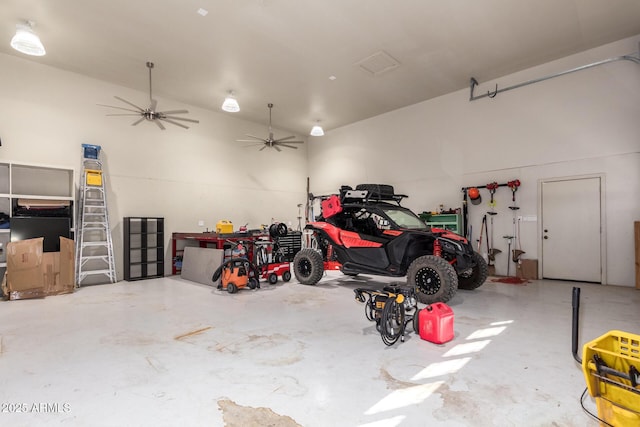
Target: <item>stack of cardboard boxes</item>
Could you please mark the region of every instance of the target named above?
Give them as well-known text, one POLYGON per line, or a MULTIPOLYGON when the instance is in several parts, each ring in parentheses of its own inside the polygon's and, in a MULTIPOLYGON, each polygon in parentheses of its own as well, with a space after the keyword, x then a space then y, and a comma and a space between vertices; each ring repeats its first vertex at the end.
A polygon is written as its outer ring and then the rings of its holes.
POLYGON ((6 273, 1 284, 4 296, 11 300, 34 298, 42 298, 48 296, 74 292, 75 286, 75 254, 74 241, 60 236, 60 252, 43 252, 43 238, 37 238, 8 243, 6 247, 7 265, 6 273))

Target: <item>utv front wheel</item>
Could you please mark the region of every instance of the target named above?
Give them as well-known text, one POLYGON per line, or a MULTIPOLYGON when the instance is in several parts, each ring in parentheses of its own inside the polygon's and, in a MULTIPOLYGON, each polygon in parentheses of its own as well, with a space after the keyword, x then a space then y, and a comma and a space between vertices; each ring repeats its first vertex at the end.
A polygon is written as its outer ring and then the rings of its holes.
POLYGON ((471 290, 478 288, 486 281, 488 274, 488 269, 487 264, 483 257, 476 252, 473 252, 473 261, 475 265, 469 274, 458 276, 458 289, 471 290))
POLYGON ((457 276, 455 270, 445 259, 431 255, 427 255, 418 258, 412 262, 408 269, 407 276, 407 283, 414 288, 418 299, 421 303, 428 304, 439 302, 446 302, 452 298, 455 294, 458 286, 457 276))
POLYGON ((294 272, 296 278, 301 284, 308 285, 314 285, 320 281, 324 272, 324 264, 322 256, 320 253, 312 249, 301 249, 296 255, 293 262, 294 272))

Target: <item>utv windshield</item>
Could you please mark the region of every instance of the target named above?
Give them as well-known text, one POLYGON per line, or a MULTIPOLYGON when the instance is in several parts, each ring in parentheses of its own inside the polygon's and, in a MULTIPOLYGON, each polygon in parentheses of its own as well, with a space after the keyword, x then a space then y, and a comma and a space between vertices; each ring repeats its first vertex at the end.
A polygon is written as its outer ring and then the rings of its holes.
POLYGON ((396 207, 384 207, 382 209, 389 218, 391 220, 399 227, 401 228, 419 230, 427 230, 430 228, 421 219, 412 212, 408 210, 396 207))

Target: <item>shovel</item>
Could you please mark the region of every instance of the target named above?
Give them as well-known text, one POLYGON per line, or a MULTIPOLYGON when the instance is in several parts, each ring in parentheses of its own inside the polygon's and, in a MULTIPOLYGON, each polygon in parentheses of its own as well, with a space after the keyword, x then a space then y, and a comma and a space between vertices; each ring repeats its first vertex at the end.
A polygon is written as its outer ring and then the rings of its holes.
MULTIPOLYGON (((508 252, 511 252, 511 244, 514 237, 515 236, 504 236, 502 237, 508 240, 508 252)), ((510 273, 510 263, 508 259, 507 261, 507 277, 509 277, 510 273)))
POLYGON ((494 248, 490 248, 489 251, 488 256, 490 260, 495 261, 495 255, 496 255, 502 252, 501 250, 494 248))
POLYGON ((519 261, 520 256, 527 252, 518 249, 514 249, 513 251, 512 249, 512 259, 514 263, 519 261))

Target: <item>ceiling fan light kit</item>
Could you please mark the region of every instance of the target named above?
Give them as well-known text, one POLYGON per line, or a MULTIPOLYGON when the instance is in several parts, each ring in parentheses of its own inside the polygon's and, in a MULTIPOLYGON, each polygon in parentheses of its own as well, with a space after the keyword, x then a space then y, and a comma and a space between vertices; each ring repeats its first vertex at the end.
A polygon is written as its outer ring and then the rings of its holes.
POLYGON ((109 116, 135 116, 139 118, 131 125, 136 126, 144 120, 154 122, 161 130, 165 130, 163 122, 169 123, 183 128, 188 129, 189 127, 179 121, 184 121, 194 123, 199 123, 198 120, 175 116, 177 114, 187 114, 189 110, 156 111, 157 104, 157 100, 153 99, 152 94, 152 88, 151 71, 154 67, 153 62, 147 62, 146 65, 149 70, 149 98, 150 104, 148 108, 144 109, 118 96, 113 96, 118 100, 134 108, 127 108, 101 104, 97 105, 128 111, 128 113, 110 114, 106 114, 109 116))
POLYGON ((224 111, 233 113, 241 111, 239 105, 237 101, 233 95, 233 92, 229 92, 229 95, 225 98, 224 102, 221 107, 223 111, 224 111))
POLYGON ((46 51, 39 37, 34 33, 32 27, 34 22, 28 21, 24 23, 16 25, 16 33, 13 37, 10 43, 12 48, 22 53, 33 56, 45 56, 46 51))
POLYGON ((324 134, 323 128, 319 125, 314 125, 311 130, 310 133, 311 136, 323 136, 324 134))

